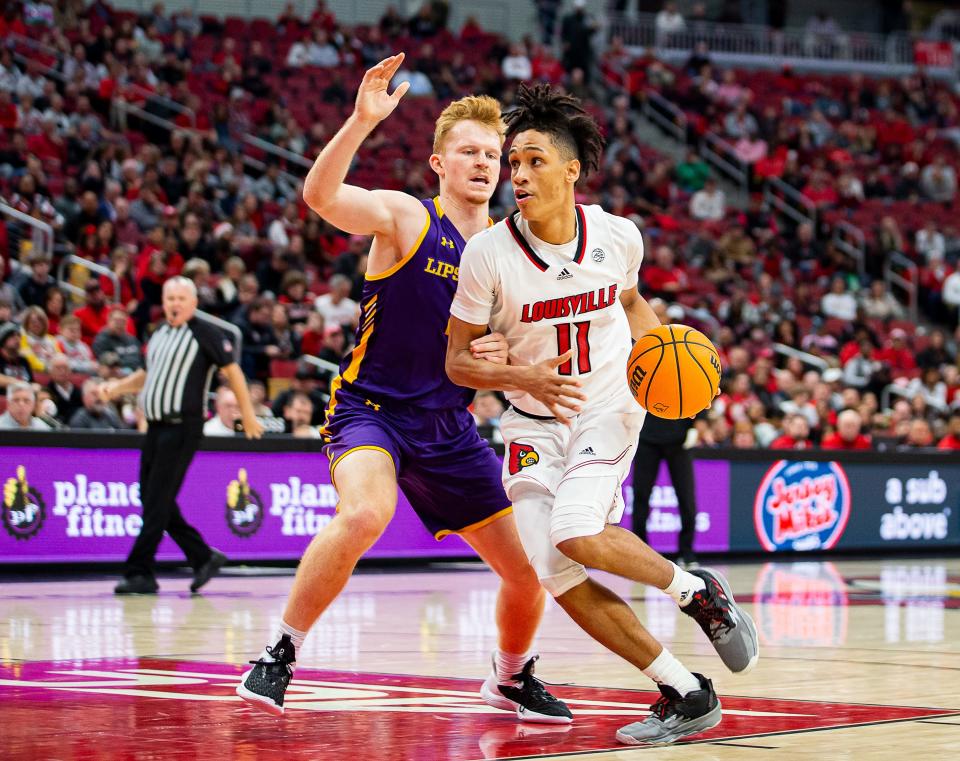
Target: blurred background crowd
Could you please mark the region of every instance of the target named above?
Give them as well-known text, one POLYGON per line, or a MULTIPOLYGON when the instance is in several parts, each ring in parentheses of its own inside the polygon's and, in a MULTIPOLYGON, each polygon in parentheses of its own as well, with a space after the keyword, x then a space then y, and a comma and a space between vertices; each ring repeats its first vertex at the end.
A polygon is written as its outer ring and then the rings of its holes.
MULTIPOLYGON (((0 427, 116 430, 140 426, 134 400, 104 406, 96 385, 143 366, 142 347, 161 318, 160 295, 163 280, 179 273, 196 282, 201 309, 240 328, 242 361, 260 413, 294 436, 317 437, 333 367, 353 345, 369 240, 335 231, 302 203, 300 184, 312 160, 352 108, 353 94, 365 68, 400 49, 408 55, 399 77, 412 84, 394 119, 404 128, 380 129, 362 146, 348 181, 429 196, 437 186, 428 165, 434 118, 449 99, 478 91, 496 96, 509 110, 518 81, 550 81, 583 99, 605 129, 607 144, 602 170, 579 186, 578 199, 632 219, 646 236, 641 286, 665 322, 689 323, 712 336, 725 369, 721 395, 688 434, 691 446, 750 448, 960 448, 960 270, 957 177, 960 117, 957 91, 919 70, 901 79, 721 68, 704 42, 693 44, 686 62, 665 61, 603 33, 583 3, 536 2, 541 34, 514 43, 471 20, 451 30, 447 2, 427 2, 409 18, 392 9, 370 25, 346 27, 322 1, 304 17, 290 5, 276 20, 198 17, 188 10, 169 14, 159 2, 144 16, 114 9, 106 1, 5 2, 0 20, 0 203, 12 212, 0 215, 0 384, 6 387, 0 427), (709 142, 744 170, 740 188, 718 175, 699 150, 709 142), (670 150, 649 137, 651 107, 668 116, 681 142, 670 150), (778 214, 769 189, 797 196, 803 219, 778 214), (863 236, 858 255, 844 246, 836 231, 854 228, 863 236), (51 226, 51 245, 41 245, 24 216, 51 226)), ((704 21, 702 5, 685 14, 667 2, 656 16, 658 34, 673 35, 704 21)), ((238 406, 228 389, 217 389, 208 435, 232 435, 238 406)), ((472 407, 482 433, 497 442, 502 398, 481 392, 472 407)), ((807 25, 812 44, 846 45, 843 32, 824 14, 807 25)), ((496 218, 513 208, 507 172, 493 203, 496 218)))

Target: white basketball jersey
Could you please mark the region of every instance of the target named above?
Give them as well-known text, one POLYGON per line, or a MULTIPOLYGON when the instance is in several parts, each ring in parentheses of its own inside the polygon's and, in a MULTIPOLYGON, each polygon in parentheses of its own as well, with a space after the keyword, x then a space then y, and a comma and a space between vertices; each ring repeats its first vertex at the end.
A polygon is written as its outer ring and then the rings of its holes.
MULTIPOLYGON (((559 367, 558 373, 580 379, 589 407, 620 396, 630 399, 624 370, 632 342, 627 316, 619 301, 622 292, 636 286, 643 253, 642 235, 631 221, 606 213, 600 206, 576 206, 578 235, 573 242, 557 246, 538 240, 518 213, 471 238, 462 255, 457 293, 450 314, 470 324, 489 325, 491 330, 505 335, 512 355, 525 364, 534 364, 574 350, 572 359, 559 367)), ((506 391, 506 397, 518 410, 529 414, 553 417, 549 409, 524 392, 506 391)))

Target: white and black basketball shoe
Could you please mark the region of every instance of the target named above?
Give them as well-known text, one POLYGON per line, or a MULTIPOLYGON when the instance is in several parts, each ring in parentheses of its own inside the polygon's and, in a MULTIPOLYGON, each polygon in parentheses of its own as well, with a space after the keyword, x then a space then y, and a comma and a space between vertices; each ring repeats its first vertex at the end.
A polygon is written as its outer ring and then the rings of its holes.
POLYGON ((520 720, 528 722, 558 724, 570 724, 574 717, 566 704, 549 693, 542 682, 534 676, 534 665, 539 656, 533 656, 525 664, 521 672, 512 676, 510 683, 501 684, 497 676, 495 662, 492 672, 481 687, 481 696, 488 705, 503 710, 515 712, 520 720))
POLYGON ((284 713, 284 696, 293 674, 295 659, 295 648, 288 636, 283 635, 274 647, 266 646, 266 656, 250 662, 254 667, 243 675, 241 683, 236 689, 236 694, 255 707, 279 717, 284 713))

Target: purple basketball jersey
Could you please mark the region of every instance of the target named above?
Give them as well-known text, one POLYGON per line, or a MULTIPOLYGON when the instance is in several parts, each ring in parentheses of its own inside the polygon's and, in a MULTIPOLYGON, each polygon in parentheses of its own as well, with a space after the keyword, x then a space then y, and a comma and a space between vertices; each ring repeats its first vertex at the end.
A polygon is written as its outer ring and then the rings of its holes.
POLYGON ((475 391, 452 384, 445 372, 449 311, 456 291, 459 265, 465 242, 457 229, 444 213, 438 198, 421 200, 429 215, 418 240, 404 258, 383 273, 366 277, 362 294, 357 346, 342 360, 339 377, 333 382, 330 414, 336 409, 336 392, 341 388, 375 401, 395 401, 428 409, 443 409, 468 406, 475 391))

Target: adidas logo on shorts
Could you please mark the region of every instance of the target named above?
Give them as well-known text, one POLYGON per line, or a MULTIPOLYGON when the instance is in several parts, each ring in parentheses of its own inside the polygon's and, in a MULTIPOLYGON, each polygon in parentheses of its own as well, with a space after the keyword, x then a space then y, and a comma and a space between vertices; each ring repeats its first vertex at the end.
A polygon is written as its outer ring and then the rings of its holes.
POLYGON ((556 279, 559 281, 573 278, 573 274, 566 268, 564 267, 558 275, 556 279))
POLYGON ((595 455, 595 453, 592 447, 589 446, 583 450, 578 454, 583 455, 591 455, 591 456, 595 455))

